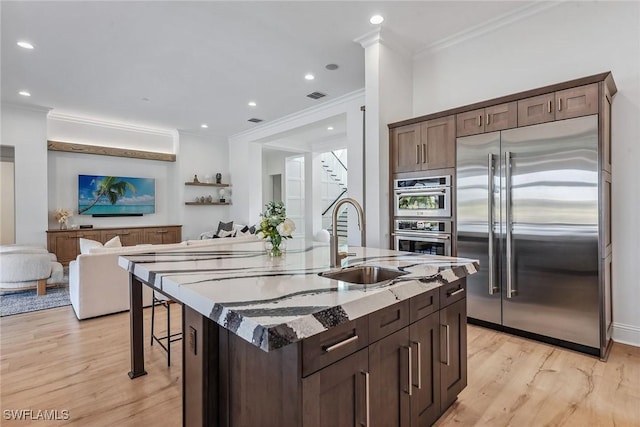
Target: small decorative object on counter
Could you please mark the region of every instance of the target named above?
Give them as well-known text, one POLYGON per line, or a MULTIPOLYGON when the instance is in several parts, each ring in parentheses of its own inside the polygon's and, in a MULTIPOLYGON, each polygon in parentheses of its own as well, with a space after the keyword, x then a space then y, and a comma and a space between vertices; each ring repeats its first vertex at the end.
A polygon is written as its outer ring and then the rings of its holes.
POLYGON ((221 173, 217 173, 216 176, 216 182, 217 184, 221 184, 222 177, 221 173))
POLYGON ((286 217, 286 209, 282 202, 270 202, 266 205, 266 209, 261 215, 262 218, 258 224, 256 230, 256 236, 265 240, 265 249, 270 256, 276 257, 281 256, 285 248, 283 239, 292 238, 292 233, 296 229, 295 224, 292 220, 286 217))
POLYGON ((65 208, 59 208, 54 211, 54 217, 59 224, 61 230, 64 230, 68 228, 68 224, 67 224, 70 217, 73 216, 72 211, 72 210, 65 208))
POLYGON ((199 200, 201 202, 199 203, 204 203, 205 201, 205 200, 204 196, 201 196, 199 200))
POLYGON ((200 197, 198 196, 195 197, 195 202, 198 203, 200 202, 200 197))
POLYGON ((208 203, 212 203, 213 202, 213 198, 212 195, 208 195, 206 199, 206 200, 208 203))
POLYGON ((224 203, 226 202, 225 195, 226 194, 225 189, 220 189, 219 192, 219 199, 220 203, 224 203))
POLYGON ((194 175, 193 181, 194 183, 198 183, 200 182, 197 176, 197 175, 198 174, 194 175))

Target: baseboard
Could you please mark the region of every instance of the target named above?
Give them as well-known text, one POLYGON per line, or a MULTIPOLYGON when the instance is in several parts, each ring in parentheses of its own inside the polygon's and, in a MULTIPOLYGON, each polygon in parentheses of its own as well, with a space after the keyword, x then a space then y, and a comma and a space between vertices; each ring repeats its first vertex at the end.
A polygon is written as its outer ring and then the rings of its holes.
POLYGON ((640 327, 634 325, 630 325, 614 322, 613 325, 613 340, 620 343, 635 346, 640 348, 640 327))

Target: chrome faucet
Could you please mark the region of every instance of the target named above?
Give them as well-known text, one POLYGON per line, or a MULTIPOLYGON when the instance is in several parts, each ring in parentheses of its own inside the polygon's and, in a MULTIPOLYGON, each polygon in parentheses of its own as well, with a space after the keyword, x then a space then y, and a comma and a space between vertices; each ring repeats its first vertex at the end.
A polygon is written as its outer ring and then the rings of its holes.
POLYGON ((366 233, 364 213, 362 208, 356 200, 351 198, 345 198, 338 201, 335 206, 332 215, 332 232, 330 236, 330 265, 332 268, 337 267, 341 267, 341 260, 347 256, 345 253, 338 253, 337 219, 338 213, 340 207, 345 204, 350 204, 357 210, 358 216, 358 223, 361 234, 361 246, 364 247, 366 243, 366 233))

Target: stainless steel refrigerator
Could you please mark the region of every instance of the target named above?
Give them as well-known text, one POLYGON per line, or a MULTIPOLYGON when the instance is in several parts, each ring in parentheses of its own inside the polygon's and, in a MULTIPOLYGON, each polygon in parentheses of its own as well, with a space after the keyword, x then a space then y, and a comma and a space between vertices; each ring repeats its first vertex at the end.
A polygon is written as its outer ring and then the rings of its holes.
POLYGON ((457 138, 456 198, 457 210, 457 256, 480 259, 481 268, 478 274, 468 277, 468 317, 473 321, 601 356, 606 346, 603 329, 602 286, 603 275, 599 251, 601 192, 599 186, 598 116, 594 115, 496 132, 457 138))

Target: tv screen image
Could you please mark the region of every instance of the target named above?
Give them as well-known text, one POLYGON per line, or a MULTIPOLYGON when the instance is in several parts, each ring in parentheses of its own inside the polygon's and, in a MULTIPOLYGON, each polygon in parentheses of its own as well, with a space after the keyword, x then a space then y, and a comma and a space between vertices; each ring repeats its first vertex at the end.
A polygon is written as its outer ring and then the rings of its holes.
POLYGON ((151 214, 155 212, 155 179, 149 178, 122 177, 94 175, 78 175, 78 214, 83 215, 110 216, 151 214))

